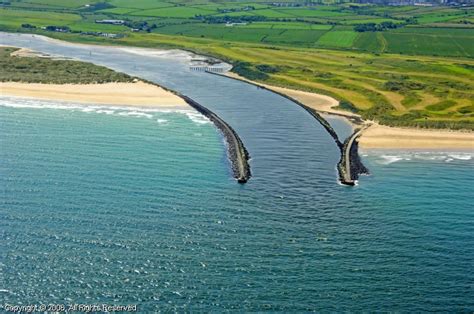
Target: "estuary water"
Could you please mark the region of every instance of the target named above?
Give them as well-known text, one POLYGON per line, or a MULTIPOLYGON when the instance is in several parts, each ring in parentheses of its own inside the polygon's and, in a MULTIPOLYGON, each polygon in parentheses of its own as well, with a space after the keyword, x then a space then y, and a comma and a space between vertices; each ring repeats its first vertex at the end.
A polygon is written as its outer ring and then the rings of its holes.
MULTIPOLYGON (((0 303, 19 304, 51 303, 60 304, 137 304, 139 312, 162 311, 280 311, 287 312, 387 310, 396 311, 474 311, 474 222, 472 177, 474 164, 472 152, 435 152, 367 151, 362 158, 373 174, 362 178, 355 188, 338 185, 335 167, 339 157, 334 141, 309 114, 286 99, 242 82, 189 70, 190 55, 181 51, 161 52, 140 49, 78 46, 31 36, 1 33, 1 44, 25 47, 48 53, 89 61, 150 80, 189 96, 218 114, 237 131, 251 155, 252 180, 241 186, 232 178, 222 136, 208 120, 192 110, 142 110, 134 108, 83 106, 2 96, 0 102, 0 303)), ((342 124, 337 126, 341 134, 348 134, 348 128, 342 124)))

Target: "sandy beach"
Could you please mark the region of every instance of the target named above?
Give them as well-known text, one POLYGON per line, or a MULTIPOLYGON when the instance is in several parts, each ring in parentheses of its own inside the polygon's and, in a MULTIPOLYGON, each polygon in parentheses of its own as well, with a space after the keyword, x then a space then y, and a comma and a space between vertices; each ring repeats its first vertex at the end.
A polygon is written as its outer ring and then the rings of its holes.
POLYGON ((443 130, 431 130, 407 128, 397 128, 380 125, 375 123, 365 130, 359 140, 360 147, 364 149, 378 148, 391 149, 444 149, 453 150, 457 149, 468 150, 474 150, 474 132, 467 132, 443 130))
MULTIPOLYGON (((364 131, 359 139, 360 148, 365 149, 423 149, 474 150, 474 132, 466 131, 456 131, 428 129, 402 128, 392 127, 380 125, 372 122, 367 122, 373 124, 364 131)), ((358 117, 358 115, 353 113, 336 109, 334 107, 338 106, 339 102, 330 96, 278 87, 251 81, 233 73, 228 72, 227 76, 257 84, 274 91, 284 94, 297 100, 309 107, 323 113, 335 114, 350 117, 358 117)))
POLYGON ((356 117, 359 115, 349 112, 340 110, 333 108, 339 105, 339 102, 335 99, 329 96, 325 95, 302 91, 281 87, 274 86, 262 83, 249 80, 235 73, 227 72, 225 75, 229 77, 234 78, 245 81, 262 86, 268 89, 288 96, 295 99, 300 102, 311 108, 323 113, 329 113, 347 116, 352 116, 356 117))
POLYGON ((115 83, 93 84, 44 84, 30 83, 4 82, 0 83, 0 95, 5 96, 10 96, 25 97, 49 100, 64 101, 69 101, 77 103, 117 105, 147 107, 183 107, 188 106, 184 100, 176 95, 160 87, 139 81, 134 83, 115 83))

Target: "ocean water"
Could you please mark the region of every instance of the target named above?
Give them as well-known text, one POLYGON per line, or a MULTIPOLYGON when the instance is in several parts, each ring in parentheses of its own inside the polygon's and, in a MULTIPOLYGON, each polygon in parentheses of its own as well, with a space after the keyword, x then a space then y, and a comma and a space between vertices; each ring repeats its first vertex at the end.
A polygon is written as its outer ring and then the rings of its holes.
MULTIPOLYGON (((147 110, 54 103, 27 99, 0 97, 0 304, 73 303, 137 304, 140 312, 165 311, 277 311, 281 312, 404 311, 472 312, 474 308, 474 270, 473 152, 365 151, 363 159, 371 171, 354 188, 338 185, 336 167, 339 153, 331 137, 304 110, 279 96, 243 83, 203 73, 191 72, 188 68, 189 54, 177 51, 165 53, 139 49, 78 46, 25 35, 0 34, 3 43, 90 61, 151 80, 184 93, 219 114, 238 132, 251 155, 252 180, 241 186, 232 178, 222 137, 211 123, 192 110, 147 110)), ((342 138, 350 129, 339 120, 331 119, 342 138)))
POLYGON ((232 179, 222 137, 210 122, 190 110, 144 111, 133 109, 76 106, 68 110, 61 104, 3 97, 0 101, 0 189, 0 298, 2 303, 17 304, 52 303, 67 304, 80 303, 137 304, 140 312, 177 310, 208 311, 343 311, 381 310, 404 311, 473 311, 474 221, 471 180, 473 161, 471 153, 367 152, 363 158, 373 173, 354 188, 338 186, 334 177, 324 188, 301 178, 282 184, 256 180, 240 186, 232 179))

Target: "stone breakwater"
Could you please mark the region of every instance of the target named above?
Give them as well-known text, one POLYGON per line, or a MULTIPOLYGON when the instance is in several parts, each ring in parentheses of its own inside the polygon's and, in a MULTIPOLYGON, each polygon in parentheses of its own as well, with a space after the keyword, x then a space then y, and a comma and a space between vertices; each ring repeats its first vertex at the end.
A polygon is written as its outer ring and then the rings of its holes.
MULTIPOLYGON (((305 109, 309 113, 324 127, 334 140, 340 151, 340 159, 337 166, 339 176, 339 180, 342 184, 352 186, 356 184, 356 180, 358 180, 360 174, 369 174, 369 171, 363 164, 358 153, 358 138, 366 127, 366 126, 356 129, 342 144, 336 132, 327 120, 322 117, 316 110, 305 105, 289 96, 273 91, 278 94, 289 99, 305 109)), ((356 121, 352 120, 353 124, 357 122, 356 121)))
POLYGON ((363 164, 358 153, 358 139, 362 133, 369 125, 363 125, 362 127, 355 130, 350 137, 348 137, 340 148, 341 152, 341 158, 337 166, 339 174, 339 178, 341 183, 347 185, 354 185, 358 179, 360 174, 369 174, 369 171, 363 164))
POLYGON ((181 97, 192 107, 212 121, 217 128, 221 131, 227 143, 228 156, 231 162, 233 174, 239 183, 246 183, 251 176, 250 165, 249 167, 248 161, 250 157, 243 143, 237 134, 230 125, 229 125, 217 115, 205 107, 201 105, 187 96, 177 94, 181 97))
POLYGON ((141 79, 144 82, 158 86, 182 98, 186 103, 205 116, 221 131, 227 144, 227 151, 228 157, 231 163, 231 166, 234 178, 240 183, 245 183, 251 178, 251 172, 249 162, 250 156, 242 141, 234 129, 216 114, 207 108, 198 103, 189 97, 170 89, 150 81, 141 79))
MULTIPOLYGON (((369 171, 363 164, 358 153, 358 138, 366 127, 365 125, 361 128, 356 129, 350 137, 343 143, 340 140, 337 133, 327 120, 322 117, 315 109, 309 107, 292 97, 253 82, 235 77, 226 76, 218 73, 213 73, 209 72, 210 74, 223 76, 253 85, 257 87, 279 95, 290 100, 306 110, 310 114, 321 124, 334 140, 340 151, 341 156, 337 166, 339 176, 339 180, 342 184, 351 186, 355 185, 356 181, 359 177, 360 174, 369 174, 369 171)), ((357 117, 352 117, 348 118, 356 125, 363 125, 363 120, 357 117)))
MULTIPOLYGON (((362 119, 355 117, 347 117, 353 124, 363 126, 356 129, 351 136, 343 142, 341 142, 336 132, 329 122, 325 119, 314 109, 309 107, 290 96, 270 89, 266 87, 253 82, 212 72, 207 73, 221 76, 240 81, 274 93, 288 99, 303 108, 321 124, 334 140, 340 151, 340 159, 337 165, 339 180, 344 185, 354 186, 356 182, 361 174, 369 174, 369 171, 363 164, 358 153, 358 138, 367 127, 362 119)), ((157 85, 167 90, 174 93, 185 100, 188 104, 207 117, 220 129, 224 136, 228 145, 228 155, 231 162, 233 174, 239 183, 246 183, 251 176, 250 167, 248 163, 249 158, 249 154, 236 132, 224 121, 211 111, 188 97, 159 85, 157 85)))

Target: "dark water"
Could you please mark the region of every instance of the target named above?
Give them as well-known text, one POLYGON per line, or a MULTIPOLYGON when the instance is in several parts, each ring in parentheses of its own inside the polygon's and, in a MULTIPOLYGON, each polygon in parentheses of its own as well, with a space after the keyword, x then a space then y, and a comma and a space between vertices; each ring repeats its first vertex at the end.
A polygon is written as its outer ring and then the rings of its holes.
MULTIPOLYGON (((83 108, 67 109, 57 104, 2 97, 0 111, 0 185, 2 192, 0 215, 0 303, 86 303, 137 304, 141 312, 163 310, 224 311, 344 311, 381 310, 406 311, 474 311, 474 220, 471 178, 473 174, 472 153, 424 152, 368 152, 364 159, 373 174, 362 178, 359 186, 352 188, 337 185, 335 168, 339 153, 332 139, 306 112, 284 98, 239 82, 188 70, 188 56, 175 52, 157 56, 141 50, 77 46, 47 42, 35 37, 2 34, 1 43, 25 47, 87 60, 148 79, 186 94, 219 114, 238 132, 250 152, 253 177, 247 185, 238 185, 231 177, 222 137, 213 126, 191 112, 173 112, 83 108)), ((339 131, 344 134, 346 126, 339 125, 339 131)))

